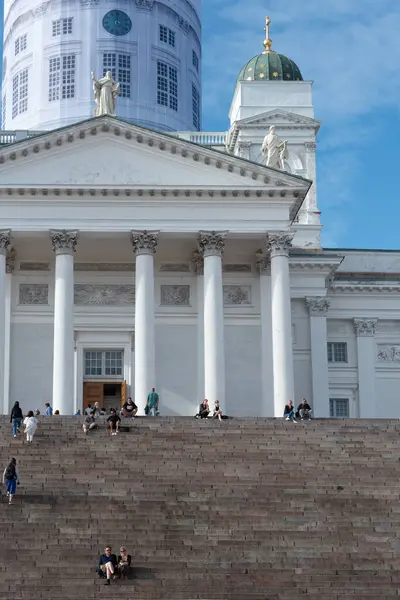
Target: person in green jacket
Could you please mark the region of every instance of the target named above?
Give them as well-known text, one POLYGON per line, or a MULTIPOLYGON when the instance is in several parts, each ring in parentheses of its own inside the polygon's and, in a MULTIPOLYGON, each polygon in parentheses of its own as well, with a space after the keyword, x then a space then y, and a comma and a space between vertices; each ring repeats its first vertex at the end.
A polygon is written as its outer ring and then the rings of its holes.
POLYGON ((152 391, 148 394, 147 401, 148 412, 148 416, 154 416, 158 413, 159 407, 159 396, 157 392, 156 393, 155 388, 152 388, 152 391))

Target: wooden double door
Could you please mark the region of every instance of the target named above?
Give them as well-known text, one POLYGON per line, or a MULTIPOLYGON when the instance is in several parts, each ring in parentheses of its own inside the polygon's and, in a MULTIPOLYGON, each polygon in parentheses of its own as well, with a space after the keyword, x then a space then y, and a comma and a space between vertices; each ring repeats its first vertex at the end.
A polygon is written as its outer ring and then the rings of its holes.
POLYGON ((121 382, 109 381, 91 381, 83 383, 83 411, 87 408, 89 404, 93 407, 97 401, 100 407, 101 408, 105 408, 108 413, 111 406, 118 410, 126 401, 126 381, 121 382))

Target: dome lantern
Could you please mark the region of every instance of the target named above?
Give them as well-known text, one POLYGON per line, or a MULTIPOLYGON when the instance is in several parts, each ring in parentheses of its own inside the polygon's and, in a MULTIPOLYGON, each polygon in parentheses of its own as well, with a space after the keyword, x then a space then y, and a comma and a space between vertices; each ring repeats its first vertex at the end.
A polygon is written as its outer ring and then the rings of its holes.
POLYGON ((271 21, 270 17, 266 17, 266 24, 264 29, 266 33, 264 44, 264 51, 247 62, 241 70, 238 76, 238 81, 303 81, 303 77, 296 63, 287 57, 272 50, 272 41, 270 38, 270 27, 271 21))

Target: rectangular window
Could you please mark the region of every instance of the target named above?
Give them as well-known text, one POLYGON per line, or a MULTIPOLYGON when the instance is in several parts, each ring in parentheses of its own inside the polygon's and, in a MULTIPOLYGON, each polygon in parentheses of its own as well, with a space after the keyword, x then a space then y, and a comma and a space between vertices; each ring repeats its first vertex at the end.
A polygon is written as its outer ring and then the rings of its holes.
POLYGON ((328 363, 348 363, 347 348, 347 342, 329 342, 327 345, 328 363))
POLYGON ((62 35, 72 34, 72 24, 73 20, 72 16, 67 18, 63 18, 56 20, 52 22, 52 36, 55 37, 62 35))
POLYGON ((105 351, 105 375, 122 375, 122 367, 123 369, 122 360, 122 351, 105 351))
POLYGON ((177 69, 173 67, 169 66, 169 107, 175 111, 179 110, 178 109, 178 86, 177 69))
POLYGON ((159 40, 164 43, 167 43, 168 41, 168 28, 162 25, 160 25, 159 28, 159 40))
POLYGON ((102 376, 102 352, 90 351, 86 351, 84 359, 85 363, 85 376, 102 376))
POLYGON ((176 38, 175 31, 172 30, 163 25, 159 25, 159 40, 164 43, 168 44, 172 47, 175 48, 175 40, 176 38))
POLYGON ((131 58, 130 54, 120 53, 122 54, 110 53, 103 53, 103 77, 107 71, 110 71, 114 79, 120 83, 120 96, 122 97, 131 98, 131 58))
POLYGON ((24 69, 13 77, 12 84, 12 118, 14 118, 20 114, 27 111, 28 105, 28 69, 24 69))
POLYGON ((15 55, 16 55, 25 50, 26 50, 27 46, 27 34, 24 34, 16 39, 15 42, 15 55))
POLYGON ((193 49, 192 54, 192 63, 197 72, 198 72, 199 68, 199 59, 197 54, 193 49))
POLYGON ((196 130, 200 130, 200 96, 198 91, 195 85, 192 82, 192 104, 193 120, 193 124, 196 129, 196 130))
POLYGON ((91 351, 84 351, 84 372, 86 377, 115 376, 123 376, 123 351, 91 351))
POLYGON ((75 97, 75 78, 76 56, 72 54, 59 57, 50 58, 49 63, 49 85, 48 98, 50 102, 62 99, 69 99, 75 97))
POLYGON ((330 406, 330 417, 335 418, 349 418, 349 400, 342 398, 330 398, 329 402, 330 406))

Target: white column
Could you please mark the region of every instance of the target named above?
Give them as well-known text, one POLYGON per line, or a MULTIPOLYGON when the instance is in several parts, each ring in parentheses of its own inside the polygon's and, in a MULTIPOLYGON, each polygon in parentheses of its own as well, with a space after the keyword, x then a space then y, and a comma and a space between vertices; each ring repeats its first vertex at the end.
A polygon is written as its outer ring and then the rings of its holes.
POLYGON ((268 235, 268 243, 271 253, 271 303, 272 325, 273 355, 274 403, 274 417, 282 417, 285 406, 290 399, 295 403, 294 392, 294 379, 292 333, 291 308, 289 266, 289 252, 293 235, 282 232, 268 235))
POLYGON ((260 290, 261 324, 261 369, 262 417, 273 417, 275 413, 274 408, 273 358, 272 353, 272 323, 271 290, 271 265, 269 252, 265 253, 261 250, 256 256, 256 260, 260 275, 260 290))
POLYGON ((54 330, 53 365, 53 393, 52 402, 53 410, 59 410, 61 415, 74 415, 74 398, 75 394, 74 383, 74 262, 73 258, 78 236, 78 231, 50 230, 52 245, 56 255, 55 266, 54 330))
POLYGON ((357 339, 358 373, 359 400, 360 418, 378 418, 380 415, 376 404, 375 383, 375 340, 374 338, 376 329, 377 319, 360 318, 362 319, 354 319, 354 328, 357 339))
POLYGON ((152 387, 156 387, 155 366, 155 326, 154 303, 154 256, 158 242, 158 232, 140 231, 131 231, 131 239, 136 258, 135 293, 135 402, 138 407, 138 414, 143 415, 147 400, 147 396, 152 387))
POLYGON ((8 413, 8 401, 6 407, 6 400, 4 392, 5 356, 8 351, 10 347, 6 348, 6 295, 7 291, 6 272, 6 255, 11 243, 11 230, 2 230, 0 233, 0 404, 3 414, 8 413))
POLYGON ((225 367, 223 289, 222 274, 222 257, 224 249, 224 242, 227 232, 210 232, 200 231, 199 236, 199 247, 203 254, 204 260, 204 364, 205 398, 207 398, 212 409, 217 398, 224 411, 225 405, 225 367))
POLYGON ((7 253, 6 258, 6 285, 5 308, 5 318, 4 369, 4 395, 3 410, 4 414, 8 414, 10 409, 10 362, 11 340, 11 322, 12 300, 12 275, 14 270, 16 254, 14 249, 11 248, 7 253))
POLYGON ((202 253, 197 248, 192 254, 192 268, 197 277, 196 279, 197 297, 197 311, 198 315, 197 320, 197 351, 198 355, 197 360, 197 393, 195 405, 195 413, 197 413, 200 402, 205 398, 204 381, 204 261, 202 253))
POLYGON ((331 301, 324 297, 315 297, 313 298, 306 298, 306 304, 309 308, 310 320, 311 348, 312 386, 312 402, 313 416, 321 418, 328 418, 330 414, 329 405, 329 382, 327 352, 327 313, 331 301))
POLYGON ((306 223, 320 225, 320 212, 317 205, 316 161, 316 142, 305 142, 305 157, 306 163, 305 165, 308 178, 313 181, 313 183, 309 191, 305 202, 306 204, 307 218, 306 223))

